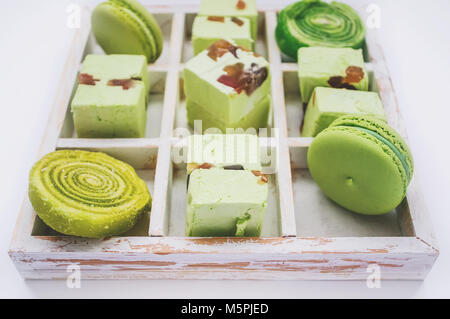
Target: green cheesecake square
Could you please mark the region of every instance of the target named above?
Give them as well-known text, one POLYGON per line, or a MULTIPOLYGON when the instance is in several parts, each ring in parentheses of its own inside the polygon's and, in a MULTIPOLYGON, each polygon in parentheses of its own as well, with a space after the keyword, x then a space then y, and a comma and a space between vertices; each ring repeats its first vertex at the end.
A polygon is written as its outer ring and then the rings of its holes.
POLYGON ((267 202, 268 192, 268 186, 266 176, 258 176, 247 170, 230 170, 215 168, 208 169, 196 169, 190 175, 190 180, 188 188, 188 195, 186 217, 186 235, 198 237, 219 236, 259 237, 262 229, 267 202))
MULTIPOLYGON (((237 47, 232 43, 225 40, 219 40, 186 63, 184 71, 184 86, 187 99, 200 105, 210 114, 224 123, 229 124, 237 123, 252 111, 257 103, 270 94, 270 78, 269 63, 262 57, 244 49, 237 47)), ((188 114, 188 118, 195 118, 188 114)))
POLYGON ((246 18, 250 20, 251 24, 251 34, 253 39, 256 40, 257 36, 258 24, 258 15, 256 7, 256 0, 201 0, 199 12, 198 14, 202 16, 222 16, 231 17, 246 18))
POLYGON ((377 118, 386 121, 385 112, 381 101, 378 94, 374 92, 369 92, 337 89, 324 87, 316 87, 309 102, 306 110, 302 127, 301 135, 307 137, 313 137, 329 126, 334 120, 341 116, 346 114, 369 115, 377 118))
POLYGON ((120 54, 102 55, 88 54, 85 58, 82 65, 81 73, 92 75, 96 79, 108 80, 119 79, 133 79, 142 81, 145 86, 145 93, 149 92, 149 79, 147 69, 147 61, 145 56, 141 55, 132 55, 120 54))
POLYGON ((251 27, 250 20, 246 18, 211 16, 197 16, 194 21, 192 32, 192 42, 195 55, 206 49, 213 43, 221 39, 231 39, 239 46, 241 46, 249 50, 253 50, 254 46, 254 42, 251 36, 251 27))
POLYGON ((361 49, 343 48, 309 47, 303 47, 298 50, 298 73, 301 96, 304 103, 308 102, 315 87, 330 87, 366 91, 368 90, 369 80, 364 64, 363 53, 361 49))
POLYGON ((196 169, 202 167, 212 167, 237 170, 243 169, 253 171, 251 170, 261 171, 260 156, 260 148, 258 136, 250 134, 194 134, 187 137, 187 173, 190 174, 196 169))
POLYGON ((146 90, 143 82, 135 80, 126 80, 125 82, 115 83, 104 80, 94 81, 90 84, 79 84, 71 103, 71 109, 73 116, 74 126, 79 138, 137 138, 144 137, 145 132, 146 118, 145 102, 146 90))

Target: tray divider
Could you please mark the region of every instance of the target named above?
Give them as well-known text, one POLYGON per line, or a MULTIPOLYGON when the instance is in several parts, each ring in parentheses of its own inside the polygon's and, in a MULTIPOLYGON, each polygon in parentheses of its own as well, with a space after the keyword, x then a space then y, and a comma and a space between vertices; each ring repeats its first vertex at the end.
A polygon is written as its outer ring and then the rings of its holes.
MULTIPOLYGON (((388 122, 405 140, 410 145, 406 131, 406 128, 400 112, 396 95, 379 40, 375 30, 367 29, 366 39, 370 60, 381 98, 384 106, 388 122)), ((399 223, 406 235, 412 235, 418 238, 437 250, 437 244, 436 240, 423 196, 420 190, 420 185, 419 178, 416 173, 408 187, 406 198, 397 210, 399 223)))
POLYGON ((277 150, 278 154, 278 159, 277 163, 278 167, 277 181, 277 185, 279 192, 279 196, 281 235, 284 237, 293 237, 297 236, 296 229, 291 171, 289 154, 286 112, 284 96, 283 77, 281 66, 281 57, 274 37, 273 36, 277 22, 276 11, 268 11, 265 13, 266 25, 266 38, 268 49, 269 62, 271 66, 272 94, 274 119, 274 127, 279 131, 276 135, 278 146, 277 150))
POLYGON ((171 156, 171 144, 170 140, 173 132, 176 106, 179 99, 179 74, 181 57, 184 38, 185 13, 179 12, 173 15, 170 45, 170 56, 165 88, 160 140, 160 146, 158 152, 156 167, 154 186, 153 203, 151 214, 149 232, 149 236, 163 236, 167 235, 168 216, 170 200, 168 195, 170 184, 172 167, 171 156))

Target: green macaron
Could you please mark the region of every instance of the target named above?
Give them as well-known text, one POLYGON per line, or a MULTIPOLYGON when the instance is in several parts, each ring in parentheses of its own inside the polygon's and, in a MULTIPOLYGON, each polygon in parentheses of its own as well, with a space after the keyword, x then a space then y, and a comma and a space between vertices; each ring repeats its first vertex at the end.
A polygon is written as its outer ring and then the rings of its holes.
POLYGON ((384 122, 368 116, 345 115, 337 119, 326 129, 317 135, 309 148, 307 156, 308 164, 312 177, 326 195, 331 199, 348 210, 358 213, 370 215, 377 215, 390 212, 398 206, 406 195, 407 187, 413 175, 413 162, 411 154, 406 143, 396 131, 384 122))
POLYGON ((149 63, 154 62, 161 54, 163 46, 163 39, 162 32, 156 20, 141 4, 134 0, 109 0, 98 5, 94 10, 91 17, 92 29, 97 41, 106 54, 130 54, 145 55, 149 63))

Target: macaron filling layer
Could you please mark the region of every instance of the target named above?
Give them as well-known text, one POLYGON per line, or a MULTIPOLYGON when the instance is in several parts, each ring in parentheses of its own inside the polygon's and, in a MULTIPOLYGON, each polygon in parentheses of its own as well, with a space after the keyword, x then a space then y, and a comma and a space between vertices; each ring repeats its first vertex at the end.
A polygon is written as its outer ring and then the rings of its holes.
POLYGON ((362 127, 354 125, 347 125, 349 124, 343 126, 353 127, 357 129, 365 132, 369 134, 379 140, 390 148, 395 154, 399 159, 405 171, 407 178, 408 182, 410 179, 410 172, 409 167, 406 160, 406 156, 401 153, 397 147, 385 138, 379 134, 369 129, 362 127))

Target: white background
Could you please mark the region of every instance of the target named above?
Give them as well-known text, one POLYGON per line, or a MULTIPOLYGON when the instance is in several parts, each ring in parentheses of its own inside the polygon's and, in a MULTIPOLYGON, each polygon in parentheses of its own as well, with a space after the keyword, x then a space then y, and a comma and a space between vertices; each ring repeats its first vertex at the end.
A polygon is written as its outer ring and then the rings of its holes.
POLYGON ((49 0, 31 1, 0 1, 0 240, 0 297, 62 297, 125 297, 194 298, 209 297, 236 298, 243 297, 264 298, 333 297, 382 298, 401 297, 450 297, 450 160, 449 156, 450 78, 450 0, 395 0, 372 0, 381 7, 381 27, 379 31, 382 44, 407 128, 416 168, 441 249, 441 254, 426 280, 422 282, 382 282, 380 289, 368 289, 365 282, 252 281, 81 281, 81 289, 68 289, 64 281, 26 281, 21 278, 7 255, 10 238, 26 190, 28 171, 35 160, 37 152, 53 101, 74 30, 66 28, 67 6, 71 3, 83 3, 88 1, 49 0))

